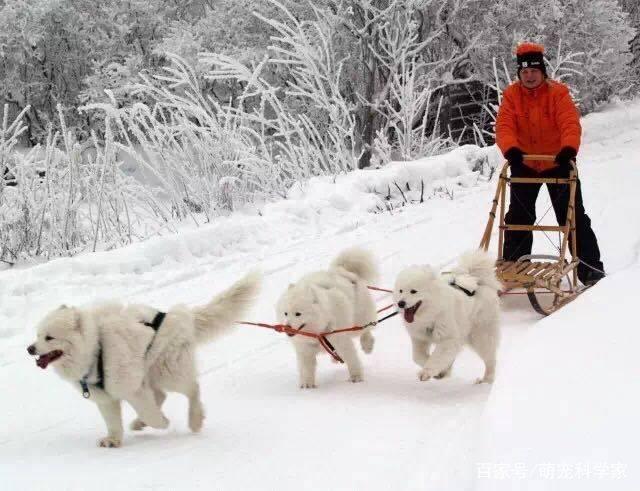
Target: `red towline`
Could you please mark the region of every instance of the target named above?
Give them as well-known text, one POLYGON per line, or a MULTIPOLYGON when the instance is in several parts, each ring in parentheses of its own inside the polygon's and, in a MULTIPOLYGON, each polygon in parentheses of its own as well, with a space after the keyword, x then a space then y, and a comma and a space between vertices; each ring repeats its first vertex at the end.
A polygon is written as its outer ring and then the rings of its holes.
MULTIPOLYGON (((290 336, 300 335, 313 338, 319 341, 322 346, 337 362, 344 363, 344 362, 326 336, 347 332, 359 331, 377 325, 385 320, 398 314, 398 310, 380 319, 362 326, 355 326, 334 330, 330 332, 318 334, 296 329, 286 325, 280 324, 275 324, 241 321, 236 324, 268 328, 281 333, 285 333, 290 336)), ((391 293, 391 290, 370 286, 368 286, 369 289, 391 293)), ((379 313, 392 308, 395 304, 390 304, 376 311, 379 313)))

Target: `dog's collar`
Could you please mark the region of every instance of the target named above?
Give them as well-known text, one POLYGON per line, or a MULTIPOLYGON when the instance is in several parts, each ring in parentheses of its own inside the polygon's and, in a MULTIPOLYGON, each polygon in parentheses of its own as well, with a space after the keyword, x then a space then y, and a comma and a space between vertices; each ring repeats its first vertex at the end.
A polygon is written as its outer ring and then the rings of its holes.
POLYGON ((455 280, 449 283, 449 285, 462 291, 468 296, 471 297, 475 295, 475 291, 471 291, 455 283, 455 280))
POLYGON ((96 367, 96 382, 92 384, 89 383, 88 380, 93 370, 93 364, 88 371, 79 381, 82 390, 83 398, 90 398, 89 384, 104 391, 104 370, 102 350, 100 343, 98 349, 96 367))

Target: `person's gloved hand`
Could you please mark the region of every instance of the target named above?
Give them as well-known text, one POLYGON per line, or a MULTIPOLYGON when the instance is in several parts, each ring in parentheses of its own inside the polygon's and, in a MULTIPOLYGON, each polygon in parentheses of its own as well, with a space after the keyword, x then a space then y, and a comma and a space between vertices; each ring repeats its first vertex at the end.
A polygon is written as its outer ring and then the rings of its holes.
POLYGON ((505 152, 504 156, 509 163, 512 168, 522 167, 524 162, 523 158, 524 154, 520 148, 516 147, 512 147, 505 152))
POLYGON ((577 151, 571 147, 567 146, 562 148, 555 158, 555 162, 561 167, 568 168, 572 159, 574 161, 577 154, 577 151))

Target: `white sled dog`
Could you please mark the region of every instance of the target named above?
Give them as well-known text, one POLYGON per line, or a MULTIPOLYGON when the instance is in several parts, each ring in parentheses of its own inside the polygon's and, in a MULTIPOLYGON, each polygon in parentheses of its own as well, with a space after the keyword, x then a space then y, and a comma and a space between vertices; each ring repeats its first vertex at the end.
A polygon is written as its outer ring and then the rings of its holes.
MULTIPOLYGON (((296 330, 302 330, 316 334, 329 333, 334 330, 356 326, 363 326, 375 321, 377 316, 376 305, 367 288, 367 282, 374 280, 377 274, 373 258, 367 251, 357 248, 352 248, 344 251, 333 260, 328 270, 310 273, 304 276, 296 284, 290 284, 277 303, 276 309, 279 322, 296 330)), ((363 371, 354 342, 354 337, 359 337, 361 347, 366 354, 373 350, 374 340, 370 327, 363 330, 327 336, 337 353, 346 362, 351 382, 359 382, 363 381, 363 371)), ((314 388, 316 384, 316 355, 324 350, 317 339, 289 333, 296 351, 300 388, 314 388)))
POLYGON ((195 346, 212 340, 229 330, 238 316, 242 315, 258 292, 261 275, 254 271, 215 297, 206 305, 197 307, 175 306, 165 313, 144 305, 125 305, 116 303, 84 308, 62 306, 48 314, 39 324, 36 342, 28 347, 29 354, 37 357, 36 364, 44 370, 50 364, 59 375, 73 384, 88 398, 97 404, 108 429, 108 435, 97 442, 101 447, 120 447, 123 435, 121 401, 129 402, 139 416, 131 424, 131 430, 141 430, 146 426, 163 429, 168 427, 169 422, 160 409, 167 392, 178 392, 188 397, 189 403, 188 419, 190 429, 195 433, 201 429, 204 417, 195 364, 195 346))
POLYGON ((432 377, 441 378, 450 375, 454 360, 466 343, 480 356, 485 365, 484 377, 476 379, 476 383, 492 383, 495 377, 496 353, 499 341, 499 301, 498 292, 502 286, 495 275, 494 259, 483 251, 473 251, 461 256, 457 267, 450 273, 442 275, 428 266, 412 266, 399 273, 394 288, 394 299, 403 316, 403 320, 412 341, 413 360, 420 366, 419 379, 425 381, 432 377))

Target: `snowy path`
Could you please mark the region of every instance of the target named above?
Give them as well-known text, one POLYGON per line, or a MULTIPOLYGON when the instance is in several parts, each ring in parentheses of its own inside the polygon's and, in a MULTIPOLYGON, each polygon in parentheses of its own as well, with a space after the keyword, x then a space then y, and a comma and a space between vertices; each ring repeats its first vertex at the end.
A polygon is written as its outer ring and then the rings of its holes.
MULTIPOLYGON (((317 390, 301 391, 297 388, 294 353, 285 336, 241 326, 236 333, 200 351, 202 395, 208 416, 202 434, 192 436, 186 428, 186 401, 173 394, 164 405, 172 424, 168 431, 126 432, 123 449, 111 450, 95 448, 95 440, 104 433, 103 423, 94 405, 86 402, 54 375, 37 369, 24 350, 33 335, 31 325, 52 305, 113 297, 149 302, 162 308, 177 302, 199 303, 257 264, 265 273, 263 293, 249 318, 272 321, 274 301, 287 283, 309 270, 323 267, 344 247, 357 244, 370 248, 380 260, 382 286, 390 286, 397 271, 410 263, 446 264, 462 251, 478 245, 495 185, 491 182, 451 201, 440 198, 396 213, 352 217, 349 223, 318 229, 302 224, 284 239, 276 229, 268 242, 263 232, 253 246, 224 255, 164 262, 136 273, 137 251, 100 256, 100 263, 131 261, 132 266, 99 273, 80 261, 0 273, 0 481, 3 489, 115 489, 167 489, 190 488, 237 489, 473 489, 476 484, 476 463, 485 406, 492 388, 472 384, 482 365, 467 351, 456 362, 452 379, 419 384, 411 358, 408 337, 395 318, 377 328, 375 353, 364 358, 366 381, 360 385, 347 383, 345 369, 321 359, 317 390)), ((640 155, 640 104, 587 117, 581 165, 586 205, 601 243, 608 272, 614 276, 637 262, 640 248, 640 223, 629 223, 628 216, 638 216, 637 192, 640 173, 636 155, 640 155)), ((505 299, 502 355, 518 353, 539 318, 520 297, 505 299)))

